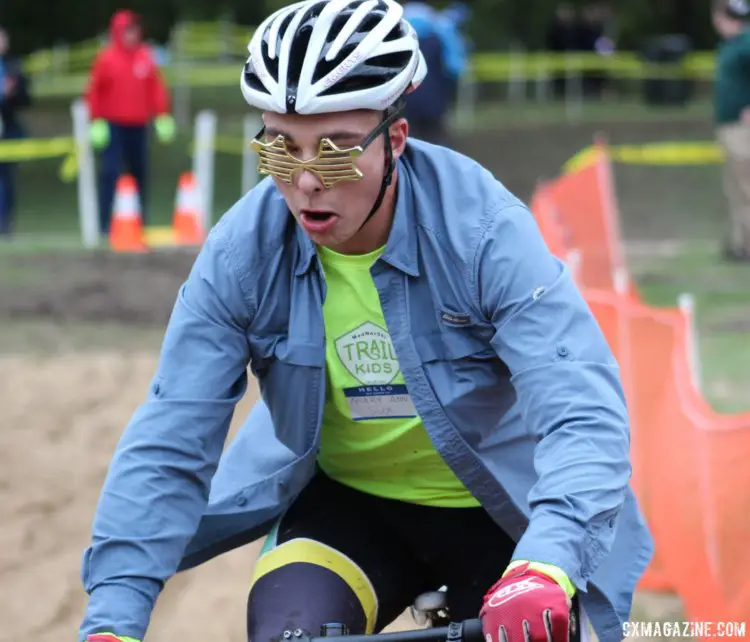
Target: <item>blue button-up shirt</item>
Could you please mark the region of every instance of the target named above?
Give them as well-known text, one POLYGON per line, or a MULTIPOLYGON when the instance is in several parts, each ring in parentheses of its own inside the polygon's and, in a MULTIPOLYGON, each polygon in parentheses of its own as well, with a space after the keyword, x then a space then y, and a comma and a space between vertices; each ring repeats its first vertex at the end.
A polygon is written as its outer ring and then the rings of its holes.
MULTIPOLYGON (((566 267, 550 254, 529 210, 484 168, 456 152, 415 141, 399 161, 395 218, 385 251, 371 269, 393 345, 411 398, 439 453, 501 528, 518 542, 514 557, 559 565, 578 588, 582 604, 602 642, 620 642, 635 586, 652 555, 652 541, 630 488, 629 425, 617 365, 603 335, 566 267)), ((102 630, 142 639, 154 604, 165 582, 175 573, 263 536, 315 473, 326 386, 325 337, 322 309, 327 290, 315 247, 291 217, 274 183, 267 178, 238 202, 213 228, 176 300, 148 397, 133 416, 114 454, 94 520, 92 543, 83 556, 82 579, 90 598, 79 636, 102 630), (222 453, 234 409, 246 390, 249 369, 257 379, 262 397, 229 447, 222 453)))

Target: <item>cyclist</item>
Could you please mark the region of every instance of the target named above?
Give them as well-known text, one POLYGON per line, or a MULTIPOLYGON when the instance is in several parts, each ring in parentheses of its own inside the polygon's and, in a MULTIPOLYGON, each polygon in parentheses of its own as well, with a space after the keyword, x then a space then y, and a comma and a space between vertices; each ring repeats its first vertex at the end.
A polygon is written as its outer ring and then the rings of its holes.
POLYGON ((135 413, 120 442, 105 481, 81 573, 89 599, 80 640, 143 639, 156 598, 171 575, 267 535, 247 596, 248 639, 267 642, 299 628, 315 636, 324 622, 341 622, 353 633, 376 632, 400 614, 421 591, 446 585, 452 619, 481 617, 488 642, 567 639, 568 626, 578 640, 587 617, 602 642, 619 642, 636 584, 651 556, 652 542, 630 487, 629 426, 617 365, 593 316, 564 266, 550 254, 528 209, 479 164, 449 149, 408 139, 408 123, 400 116, 405 94, 417 89, 426 72, 414 32, 394 0, 309 0, 277 10, 255 30, 240 83, 246 101, 263 112, 264 127, 253 142, 266 178, 225 214, 212 230, 178 296, 146 401, 135 413), (233 409, 246 390, 248 365, 263 395, 222 457, 233 409))

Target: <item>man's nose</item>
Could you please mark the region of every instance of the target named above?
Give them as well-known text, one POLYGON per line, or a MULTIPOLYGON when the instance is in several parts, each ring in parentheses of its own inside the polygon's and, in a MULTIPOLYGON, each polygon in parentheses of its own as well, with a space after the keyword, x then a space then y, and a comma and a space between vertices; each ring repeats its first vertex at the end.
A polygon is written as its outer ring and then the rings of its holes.
POLYGON ((296 173, 297 188, 305 194, 310 194, 321 191, 324 187, 324 186, 318 175, 314 172, 304 168, 300 168, 296 173))

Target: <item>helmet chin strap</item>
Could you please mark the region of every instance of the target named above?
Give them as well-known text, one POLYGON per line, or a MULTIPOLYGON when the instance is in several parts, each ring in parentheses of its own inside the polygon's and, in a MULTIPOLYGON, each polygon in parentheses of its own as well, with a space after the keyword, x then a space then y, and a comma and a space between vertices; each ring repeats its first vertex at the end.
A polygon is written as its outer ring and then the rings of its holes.
POLYGON ((378 211, 384 199, 387 188, 391 185, 395 169, 395 165, 389 131, 390 125, 400 117, 404 107, 404 101, 402 97, 394 105, 384 112, 382 122, 371 135, 373 139, 382 133, 384 137, 385 151, 385 171, 379 192, 369 213, 357 231, 361 231, 364 227, 378 211))

